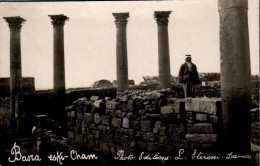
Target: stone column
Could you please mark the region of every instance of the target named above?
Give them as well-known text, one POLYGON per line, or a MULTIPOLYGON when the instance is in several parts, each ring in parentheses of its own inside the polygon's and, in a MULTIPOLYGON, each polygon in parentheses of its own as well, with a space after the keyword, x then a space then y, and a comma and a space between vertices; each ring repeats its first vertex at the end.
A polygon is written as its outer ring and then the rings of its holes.
POLYGON ((247 15, 248 5, 248 0, 218 0, 218 7, 220 19, 220 52, 221 86, 222 108, 222 115, 224 127, 223 140, 225 150, 229 152, 248 154, 250 151, 250 118, 251 94, 251 81, 250 58, 249 44, 248 21, 247 15))
POLYGON ((64 133, 66 129, 66 115, 64 110, 65 104, 65 70, 64 49, 64 27, 65 21, 69 19, 68 17, 62 14, 60 15, 49 15, 49 16, 52 20, 54 31, 53 39, 54 41, 53 45, 54 57, 53 65, 54 69, 54 92, 56 96, 57 111, 56 115, 59 123, 63 129, 64 133))
POLYGON ((53 44, 54 56, 54 91, 56 95, 63 94, 65 93, 65 67, 64 62, 65 64, 64 57, 64 27, 65 21, 69 19, 68 17, 62 14, 60 15, 50 15, 48 16, 52 19, 52 23, 54 28, 54 34, 53 38, 54 42, 53 44))
POLYGON ((114 18, 115 16, 116 32, 116 54, 117 74, 117 92, 122 92, 128 89, 129 85, 128 78, 128 71, 127 52, 127 34, 126 30, 127 22, 128 22, 127 18, 129 18, 129 13, 113 13, 114 18))
POLYGON ((169 19, 168 21, 169 16, 171 13, 171 11, 155 11, 154 13, 154 17, 157 23, 158 27, 158 51, 159 71, 159 88, 162 89, 171 88, 171 83, 170 64, 169 48, 168 29, 168 25, 169 19))
POLYGON ((4 17, 5 21, 8 23, 10 30, 10 110, 11 114, 10 123, 12 129, 15 129, 16 124, 15 123, 15 99, 17 94, 21 92, 21 82, 22 78, 21 63, 21 44, 20 33, 22 25, 26 20, 18 16, 19 17, 4 17))

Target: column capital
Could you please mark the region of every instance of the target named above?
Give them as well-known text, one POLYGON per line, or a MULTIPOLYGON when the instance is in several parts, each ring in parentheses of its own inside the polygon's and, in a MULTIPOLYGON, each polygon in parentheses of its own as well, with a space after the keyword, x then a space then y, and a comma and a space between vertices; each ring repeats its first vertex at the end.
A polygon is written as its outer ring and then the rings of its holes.
POLYGON ((221 12, 223 10, 228 9, 239 8, 248 9, 248 0, 232 0, 234 1, 226 0, 218 0, 218 11, 221 12))
POLYGON ((169 19, 168 21, 169 15, 170 15, 172 11, 155 11, 154 14, 154 18, 156 21, 158 25, 167 26, 168 26, 169 19))
POLYGON ((9 29, 16 29, 20 30, 22 26, 22 25, 26 20, 19 16, 15 16, 13 17, 3 17, 3 19, 7 22, 9 27, 11 28, 9 29))
POLYGON ((118 28, 119 26, 122 27, 126 27, 128 21, 127 18, 129 18, 129 12, 124 12, 126 13, 112 13, 115 18, 115 23, 118 28))
POLYGON ((64 26, 66 20, 70 20, 68 19, 70 18, 62 14, 58 15, 47 15, 52 19, 51 23, 52 21, 53 26, 64 26))

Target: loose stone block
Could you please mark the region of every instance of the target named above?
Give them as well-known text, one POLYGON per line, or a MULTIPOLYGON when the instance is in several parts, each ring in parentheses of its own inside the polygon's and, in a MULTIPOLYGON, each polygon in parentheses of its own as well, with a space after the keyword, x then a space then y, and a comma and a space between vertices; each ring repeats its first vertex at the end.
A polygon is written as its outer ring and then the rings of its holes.
POLYGON ((151 130, 151 122, 147 120, 143 120, 143 122, 142 120, 140 124, 141 126, 141 131, 142 131, 146 132, 151 130))
POLYGON ((112 126, 115 127, 119 128, 121 125, 121 120, 122 122, 121 118, 113 118, 112 121, 112 126))
POLYGON ((185 101, 185 110, 187 111, 198 112, 210 114, 216 115, 219 109, 220 109, 221 103, 221 99, 197 98, 186 98, 185 101))
POLYGON ((129 119, 127 118, 123 118, 123 125, 122 123, 123 128, 129 128, 129 119))
POLYGON ((196 120, 199 121, 207 121, 207 114, 196 114, 196 120))
POLYGON ((90 100, 94 102, 94 101, 99 100, 99 96, 91 96, 90 100))
POLYGON ((197 124, 187 124, 187 132, 191 134, 196 133, 202 133, 200 134, 206 133, 210 134, 214 132, 213 131, 212 124, 208 123, 199 123, 197 124))
POLYGON ((164 115, 173 113, 173 107, 171 106, 162 106, 160 110, 160 113, 164 115))
POLYGON ((186 134, 186 139, 191 142, 204 143, 210 143, 217 142, 217 135, 215 134, 186 134))
POLYGON ((115 110, 117 105, 117 102, 113 101, 106 101, 106 107, 107 109, 111 109, 115 110))

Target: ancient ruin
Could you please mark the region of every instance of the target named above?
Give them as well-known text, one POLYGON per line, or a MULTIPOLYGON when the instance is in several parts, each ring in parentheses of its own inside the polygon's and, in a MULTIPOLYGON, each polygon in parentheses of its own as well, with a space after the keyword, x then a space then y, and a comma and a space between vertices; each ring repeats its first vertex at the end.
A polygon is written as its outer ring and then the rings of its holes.
POLYGON ((9 78, 1 79, 6 82, 2 86, 10 86, 10 90, 10 95, 1 94, 0 101, 0 117, 1 131, 5 138, 0 135, 0 139, 7 144, 1 146, 1 156, 7 157, 6 149, 15 142, 14 147, 18 145, 25 149, 27 153, 32 152, 41 155, 56 152, 63 152, 72 155, 67 163, 72 164, 75 159, 91 158, 91 156, 75 155, 79 153, 93 153, 93 161, 88 161, 94 164, 112 163, 116 164, 133 165, 137 163, 168 164, 192 164, 209 165, 213 164, 259 165, 259 103, 255 101, 259 98, 259 81, 252 86, 252 80, 250 68, 250 58, 247 14, 248 0, 218 0, 219 9, 220 31, 219 37, 220 45, 221 73, 201 73, 200 76, 205 84, 197 87, 197 94, 195 98, 184 98, 182 87, 177 78, 170 75, 170 60, 168 30, 168 26, 170 11, 154 11, 154 17, 158 27, 158 54, 159 76, 149 77, 144 77, 144 81, 139 85, 134 85, 134 80, 129 81, 128 76, 127 47, 127 24, 129 16, 128 12, 111 14, 115 17, 116 31, 116 86, 107 80, 102 80, 94 83, 93 87, 73 89, 66 89, 65 80, 64 24, 69 18, 63 14, 57 15, 49 15, 53 28, 53 79, 53 90, 35 91, 33 78, 27 78, 27 82, 21 77, 21 57, 20 32, 24 19, 20 17, 4 17, 10 28, 10 85, 7 83, 9 78), (234 159, 233 153, 242 157, 234 159), (7 132, 10 128, 17 131, 7 132), (210 86, 210 81, 216 81, 210 86), (151 162, 146 162, 152 157, 151 162), (99 160, 94 160, 97 156, 99 160))

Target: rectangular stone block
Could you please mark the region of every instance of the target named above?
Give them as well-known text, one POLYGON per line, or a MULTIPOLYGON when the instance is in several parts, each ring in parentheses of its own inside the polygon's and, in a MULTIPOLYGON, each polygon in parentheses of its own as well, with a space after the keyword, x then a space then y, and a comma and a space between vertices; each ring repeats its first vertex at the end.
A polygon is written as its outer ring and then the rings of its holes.
POLYGON ((187 124, 187 132, 191 134, 199 133, 200 134, 209 134, 213 133, 213 131, 212 124, 208 123, 199 123, 197 124, 187 124))
POLYGON ((164 115, 170 114, 173 113, 173 107, 171 106, 162 106, 160 109, 160 113, 164 115))
POLYGON ((85 119, 84 118, 82 113, 77 113, 77 119, 81 120, 85 119))
POLYGON ((75 118, 76 116, 76 112, 75 111, 71 111, 71 118, 75 118))
POLYGON ((117 105, 117 102, 113 101, 106 101, 106 108, 109 109, 115 110, 117 105))
POLYGON ((186 134, 186 138, 189 142, 204 143, 212 143, 217 142, 217 135, 215 134, 186 134))
POLYGON ((123 123, 122 124, 123 128, 129 128, 129 119, 127 118, 123 118, 123 123))
POLYGON ((197 115, 196 113, 196 120, 199 121, 203 122, 207 121, 207 114, 202 114, 198 113, 197 115))
POLYGON ((170 134, 175 133, 180 133, 184 132, 184 125, 182 124, 169 124, 169 132, 170 134))
POLYGON ((121 120, 122 122, 121 118, 112 118, 112 124, 110 124, 114 127, 115 127, 119 128, 121 125, 121 120))
POLYGON ((148 120, 144 120, 140 122, 141 130, 141 131, 146 132, 151 130, 151 122, 148 120))
POLYGON ((110 117, 108 116, 102 115, 101 118, 101 124, 108 126, 109 126, 110 122, 110 117))
POLYGON ((93 114, 91 113, 84 113, 84 118, 85 122, 90 123, 94 122, 93 121, 93 114))
POLYGON ((113 116, 115 114, 115 110, 107 109, 105 110, 105 114, 109 116, 113 116))
POLYGON ((197 112, 205 113, 210 114, 216 115, 219 109, 220 111, 221 107, 221 99, 215 98, 216 99, 208 98, 186 98, 185 101, 185 109, 186 111, 197 112))

